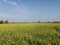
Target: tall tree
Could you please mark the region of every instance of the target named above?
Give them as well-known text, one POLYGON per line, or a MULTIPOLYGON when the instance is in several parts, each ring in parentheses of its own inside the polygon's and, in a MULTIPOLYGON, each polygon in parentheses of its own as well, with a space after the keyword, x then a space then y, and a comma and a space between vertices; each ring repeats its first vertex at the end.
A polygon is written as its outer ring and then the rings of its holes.
POLYGON ((2 19, 0 22, 0 24, 3 24, 4 23, 2 19))
POLYGON ((6 20, 5 23, 8 23, 8 20, 6 20))

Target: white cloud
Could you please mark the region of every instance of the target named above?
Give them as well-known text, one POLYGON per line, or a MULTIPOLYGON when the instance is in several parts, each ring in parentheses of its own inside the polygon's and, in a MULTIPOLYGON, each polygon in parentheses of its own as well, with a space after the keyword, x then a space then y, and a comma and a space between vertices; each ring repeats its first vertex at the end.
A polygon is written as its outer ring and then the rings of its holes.
POLYGON ((18 7, 18 4, 15 2, 8 1, 7 3, 14 6, 18 7))
POLYGON ((13 16, 11 15, 0 13, 0 19, 3 19, 4 20, 13 18, 13 16))
POLYGON ((17 3, 13 1, 12 3, 12 1, 4 0, 3 0, 4 2, 9 4, 12 5, 17 6, 17 3))
POLYGON ((5 2, 7 2, 7 0, 2 0, 5 2))
POLYGON ((26 12, 24 13, 28 12, 28 10, 26 6, 20 4, 19 6, 15 1, 3 0, 4 2, 8 4, 16 7, 15 11, 18 11, 23 13, 26 12))
POLYGON ((16 22, 21 21, 27 20, 26 19, 26 17, 24 16, 20 16, 14 15, 16 16, 7 14, 3 13, 0 13, 0 20, 7 20, 16 22))
POLYGON ((6 14, 0 13, 0 20, 7 20, 12 21, 16 20, 15 16, 6 14))
POLYGON ((17 3, 15 2, 11 3, 14 5, 17 5, 17 3))
POLYGON ((26 17, 28 10, 28 8, 24 5, 21 3, 19 6, 18 3, 14 1, 4 0, 3 1, 8 5, 4 5, 7 6, 3 8, 5 9, 5 8, 7 9, 2 11, 4 11, 4 13, 0 13, 0 21, 2 19, 3 20, 16 21, 25 21, 27 17, 26 17), (12 7, 13 6, 15 7, 12 7))

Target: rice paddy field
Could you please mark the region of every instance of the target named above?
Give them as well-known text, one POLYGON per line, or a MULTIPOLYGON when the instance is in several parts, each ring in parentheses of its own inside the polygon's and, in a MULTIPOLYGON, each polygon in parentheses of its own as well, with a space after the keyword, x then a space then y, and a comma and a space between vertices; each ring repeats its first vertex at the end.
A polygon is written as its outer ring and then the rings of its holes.
POLYGON ((19 24, 0 24, 0 45, 60 45, 60 23, 21 23, 19 24))

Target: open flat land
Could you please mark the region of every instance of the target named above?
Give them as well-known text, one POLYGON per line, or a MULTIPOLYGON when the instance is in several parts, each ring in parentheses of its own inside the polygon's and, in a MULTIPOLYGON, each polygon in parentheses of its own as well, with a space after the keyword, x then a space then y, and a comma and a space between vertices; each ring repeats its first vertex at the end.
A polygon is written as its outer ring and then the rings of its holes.
POLYGON ((60 23, 21 23, 19 24, 0 24, 0 45, 60 45, 60 23))

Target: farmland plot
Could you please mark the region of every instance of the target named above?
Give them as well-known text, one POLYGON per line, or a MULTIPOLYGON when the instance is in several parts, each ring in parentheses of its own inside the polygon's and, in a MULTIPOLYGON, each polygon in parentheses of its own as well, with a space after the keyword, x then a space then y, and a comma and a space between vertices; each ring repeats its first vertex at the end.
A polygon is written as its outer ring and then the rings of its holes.
POLYGON ((60 45, 60 23, 23 23, 25 24, 21 23, 23 24, 0 24, 0 45, 60 45))

